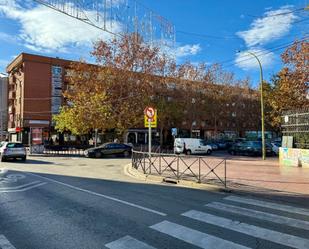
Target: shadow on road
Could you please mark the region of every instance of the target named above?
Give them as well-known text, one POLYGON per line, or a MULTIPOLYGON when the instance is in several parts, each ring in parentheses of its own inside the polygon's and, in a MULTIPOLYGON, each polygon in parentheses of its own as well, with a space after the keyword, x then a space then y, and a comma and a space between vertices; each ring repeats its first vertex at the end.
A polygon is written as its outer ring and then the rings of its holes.
POLYGON ((25 163, 28 164, 54 164, 54 162, 45 161, 41 160, 33 159, 27 159, 26 162, 18 161, 13 161, 11 162, 23 164, 25 163))
POLYGON ((158 195, 165 199, 169 199, 173 205, 181 204, 185 200, 192 202, 197 202, 198 206, 201 203, 208 202, 208 198, 213 194, 215 195, 223 193, 227 195, 233 194, 237 194, 259 198, 264 198, 273 201, 280 201, 300 205, 306 208, 309 208, 309 195, 292 193, 246 186, 246 188, 236 189, 234 188, 229 191, 225 191, 224 189, 212 190, 193 189, 166 183, 161 185, 157 184, 129 182, 116 180, 99 179, 51 174, 43 174, 33 173, 33 174, 56 180, 60 182, 81 188, 85 185, 85 189, 103 194, 121 197, 131 201, 136 201, 136 197, 141 203, 145 202, 149 202, 153 203, 158 195))

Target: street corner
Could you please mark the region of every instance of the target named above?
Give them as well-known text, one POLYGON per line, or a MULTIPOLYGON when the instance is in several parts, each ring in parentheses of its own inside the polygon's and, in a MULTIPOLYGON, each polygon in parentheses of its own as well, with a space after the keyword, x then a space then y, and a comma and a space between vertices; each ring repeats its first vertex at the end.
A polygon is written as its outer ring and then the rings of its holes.
POLYGON ((148 175, 144 174, 133 167, 131 163, 124 166, 124 171, 125 175, 126 175, 137 180, 155 183, 162 183, 163 181, 163 177, 151 175, 148 175))
POLYGON ((26 173, 21 172, 17 171, 13 171, 5 169, 1 169, 3 170, 0 170, 0 193, 1 193, 21 192, 26 191, 46 184, 46 182, 40 181, 31 176, 26 173))
POLYGON ((137 180, 138 180, 151 184, 167 184, 171 186, 175 186, 185 188, 189 188, 202 190, 211 191, 218 193, 223 194, 226 192, 229 192, 229 190, 218 186, 209 184, 199 183, 193 181, 185 180, 179 180, 172 178, 162 176, 152 175, 143 174, 143 173, 133 167, 131 163, 124 166, 124 171, 125 175, 126 175, 137 180))

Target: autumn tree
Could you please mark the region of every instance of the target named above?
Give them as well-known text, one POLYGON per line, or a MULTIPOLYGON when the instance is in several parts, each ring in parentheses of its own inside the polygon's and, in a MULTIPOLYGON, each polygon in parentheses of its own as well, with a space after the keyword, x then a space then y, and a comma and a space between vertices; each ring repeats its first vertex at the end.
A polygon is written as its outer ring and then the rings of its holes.
POLYGON ((271 109, 269 112, 267 117, 271 123, 271 125, 277 129, 280 129, 281 118, 280 116, 284 110, 289 110, 301 108, 309 106, 308 92, 309 74, 309 42, 305 41, 300 42, 296 42, 283 53, 281 57, 285 65, 280 71, 280 72, 273 77, 269 85, 265 87, 265 97, 266 103, 271 109))
POLYGON ((84 134, 94 129, 98 129, 102 131, 115 129, 121 133, 130 127, 143 127, 143 110, 148 105, 154 106, 158 111, 158 127, 160 131, 161 145, 171 127, 190 129, 195 128, 209 129, 214 128, 216 133, 219 120, 222 123, 235 122, 235 130, 240 130, 242 122, 239 118, 236 128, 235 117, 231 117, 232 109, 227 106, 237 102, 237 112, 242 114, 238 117, 242 117, 248 112, 253 112, 249 109, 245 110, 240 103, 248 99, 244 93, 245 86, 239 85, 239 81, 235 79, 233 74, 224 71, 221 66, 216 64, 208 66, 202 63, 196 66, 188 62, 176 66, 175 59, 162 53, 159 48, 144 44, 142 38, 135 33, 121 38, 116 38, 109 41, 99 41, 95 43, 92 55, 97 63, 92 65, 82 62, 72 63, 66 77, 68 83, 64 95, 66 103, 62 108, 60 113, 54 117, 57 130, 64 131, 68 130, 75 134, 84 134))
POLYGON ((68 130, 76 134, 85 133, 93 129, 107 130, 108 129, 116 129, 121 132, 128 128, 138 126, 142 123, 143 117, 143 111, 146 105, 153 103, 153 95, 157 93, 154 89, 165 83, 165 77, 172 68, 175 68, 173 61, 160 52, 159 48, 145 44, 140 36, 133 34, 119 38, 115 38, 110 41, 99 41, 95 43, 92 55, 96 61, 96 65, 91 65, 81 62, 73 63, 70 68, 71 73, 68 77, 69 87, 64 93, 65 98, 69 104, 64 106, 61 110, 60 114, 55 116, 56 128, 61 131, 68 130))

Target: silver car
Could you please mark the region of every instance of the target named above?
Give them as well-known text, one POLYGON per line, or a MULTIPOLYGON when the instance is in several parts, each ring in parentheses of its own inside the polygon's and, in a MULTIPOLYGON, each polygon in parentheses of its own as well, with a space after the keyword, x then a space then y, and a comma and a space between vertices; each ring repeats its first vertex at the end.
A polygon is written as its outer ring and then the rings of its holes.
POLYGON ((23 161, 27 160, 26 159, 26 150, 22 143, 14 142, 1 142, 0 145, 0 159, 2 162, 7 160, 10 159, 15 159, 19 158, 23 161))

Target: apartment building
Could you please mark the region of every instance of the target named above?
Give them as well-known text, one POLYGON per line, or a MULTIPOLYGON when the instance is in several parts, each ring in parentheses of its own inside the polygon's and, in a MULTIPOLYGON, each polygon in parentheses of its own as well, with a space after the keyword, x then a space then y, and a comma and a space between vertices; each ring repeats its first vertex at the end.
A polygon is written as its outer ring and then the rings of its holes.
POLYGON ((23 53, 18 56, 7 66, 8 80, 8 130, 11 141, 20 141, 26 144, 31 140, 32 144, 41 144, 44 140, 48 139, 52 124, 52 115, 58 113, 60 107, 62 103, 62 90, 64 82, 64 70, 71 62, 61 59, 23 53))
MULTIPOLYGON (((20 141, 26 144, 41 144, 52 137, 54 142, 74 142, 76 137, 69 134, 58 134, 54 129, 54 125, 52 122, 52 115, 58 113, 61 106, 63 104, 62 93, 67 83, 65 80, 66 70, 72 61, 30 54, 22 53, 17 57, 7 66, 8 80, 8 126, 9 138, 13 141, 20 141)), ((234 97, 218 100, 209 98, 211 103, 206 103, 204 99, 186 99, 189 104, 184 111, 183 120, 178 121, 171 125, 178 128, 178 135, 186 137, 215 138, 219 135, 230 136, 244 136, 247 131, 259 131, 259 100, 255 92, 246 95, 240 88, 234 97)), ((143 128, 142 122, 141 125, 128 130, 125 136, 125 140, 134 144, 147 143, 147 130, 143 128)), ((163 132, 165 139, 162 141, 172 140, 171 127, 165 127, 163 132)), ((202 90, 204 91, 211 92, 213 88, 223 89, 224 85, 211 85, 212 88, 202 90)), ((154 140, 159 140, 159 130, 154 130, 154 140)), ((80 138, 82 141, 86 141, 89 137, 87 135, 80 138)), ((167 98, 172 99, 167 91, 167 98)), ((224 92, 232 92, 230 88, 224 92)), ((175 87, 168 86, 172 91, 175 87)), ((179 87, 178 91, 185 91, 179 87)), ((102 137, 102 141, 106 141, 106 138, 102 137)))
POLYGON ((8 78, 6 74, 0 73, 0 141, 4 140, 6 138, 7 134, 7 118, 8 114, 7 103, 8 83, 8 78))

